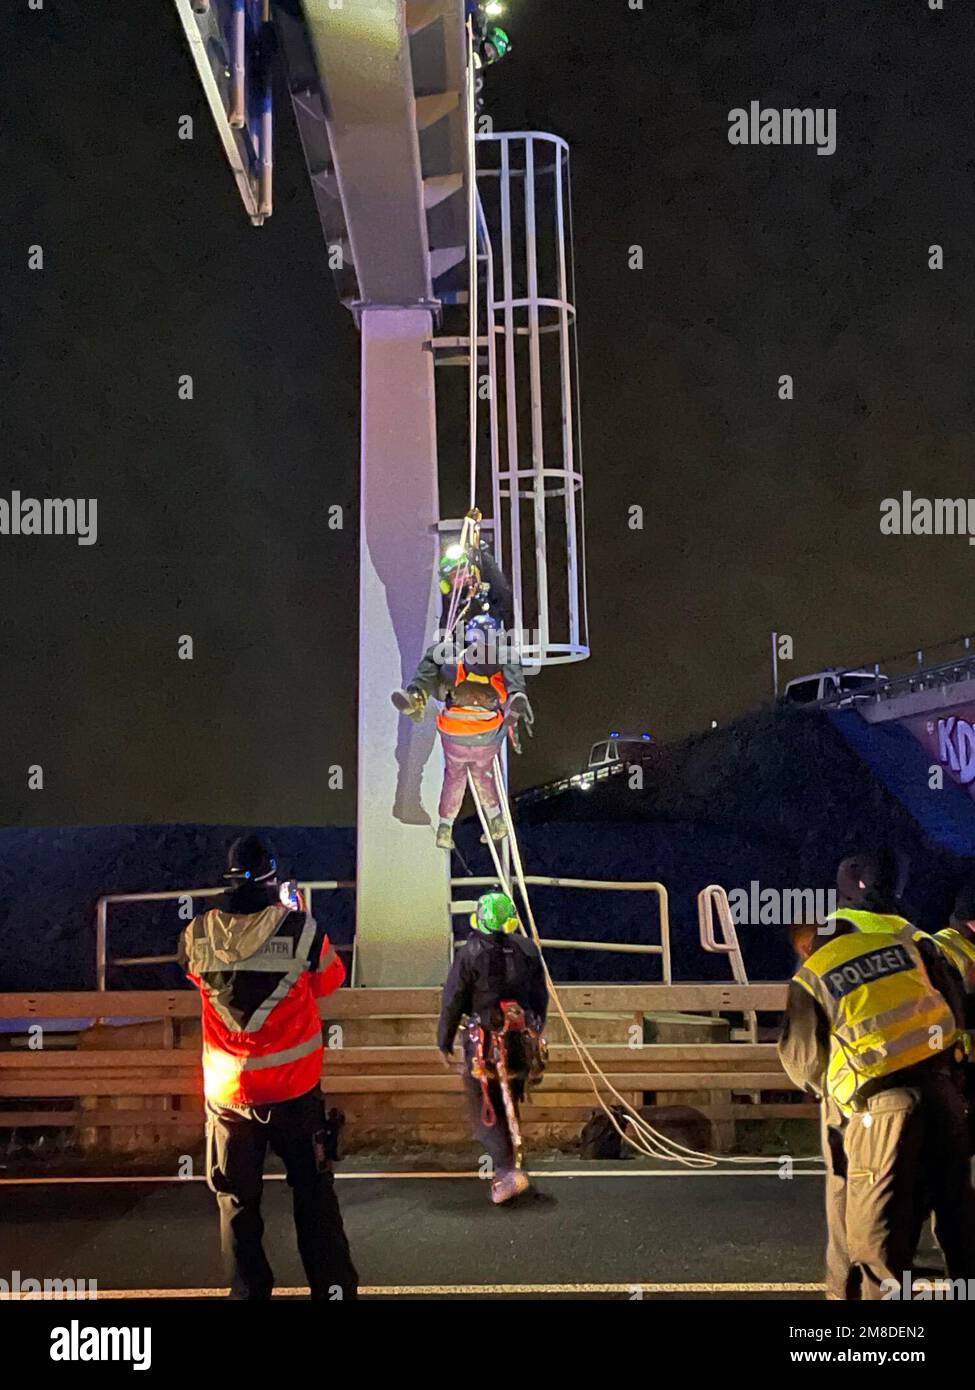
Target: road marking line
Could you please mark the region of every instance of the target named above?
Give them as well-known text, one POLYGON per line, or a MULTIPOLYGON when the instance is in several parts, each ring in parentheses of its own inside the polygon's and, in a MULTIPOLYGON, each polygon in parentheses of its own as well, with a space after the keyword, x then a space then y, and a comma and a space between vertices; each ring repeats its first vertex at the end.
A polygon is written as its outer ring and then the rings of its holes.
MULTIPOLYGON (((658 1178, 665 1179, 688 1178, 717 1178, 782 1177, 781 1168, 754 1170, 608 1170, 600 1173, 587 1170, 525 1170, 534 1180, 543 1181, 553 1178, 658 1178)), ((166 1183, 181 1184, 206 1181, 204 1174, 181 1176, 174 1175, 152 1175, 17 1177, 0 1177, 0 1186, 13 1185, 142 1184, 166 1183)), ((484 1175, 476 1171, 340 1172, 334 1174, 336 1181, 397 1180, 485 1180, 484 1175)), ((796 1169, 791 1176, 822 1176, 825 1170, 821 1166, 796 1169)), ((285 1181, 285 1174, 269 1173, 264 1176, 264 1181, 285 1181)))
MULTIPOLYGON (((778 1282, 650 1283, 637 1280, 629 1283, 477 1284, 397 1286, 360 1286, 359 1295, 380 1297, 413 1296, 544 1294, 653 1294, 674 1293, 697 1294, 748 1293, 822 1293, 825 1287, 823 1283, 778 1282)), ((98 1290, 96 1301, 109 1300, 212 1298, 226 1298, 227 1288, 196 1288, 198 1289, 98 1290)), ((275 1289, 276 1297, 308 1297, 309 1291, 306 1286, 275 1289)), ((0 1296, 0 1301, 37 1301, 29 1297, 18 1299, 0 1296)))

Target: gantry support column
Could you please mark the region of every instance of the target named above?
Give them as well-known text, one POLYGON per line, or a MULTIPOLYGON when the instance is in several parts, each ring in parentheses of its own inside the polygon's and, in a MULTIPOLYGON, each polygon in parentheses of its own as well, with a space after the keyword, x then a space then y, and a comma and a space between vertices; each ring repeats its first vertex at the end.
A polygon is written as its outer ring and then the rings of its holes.
POLYGON ((441 777, 441 757, 432 716, 420 727, 399 716, 389 700, 393 687, 407 683, 434 631, 439 613, 433 577, 438 554, 434 527, 439 515, 433 354, 430 349, 431 314, 425 309, 365 308, 361 311, 361 498, 357 862, 357 983, 366 986, 418 986, 442 984, 449 960, 449 856, 435 847, 433 830, 441 777))

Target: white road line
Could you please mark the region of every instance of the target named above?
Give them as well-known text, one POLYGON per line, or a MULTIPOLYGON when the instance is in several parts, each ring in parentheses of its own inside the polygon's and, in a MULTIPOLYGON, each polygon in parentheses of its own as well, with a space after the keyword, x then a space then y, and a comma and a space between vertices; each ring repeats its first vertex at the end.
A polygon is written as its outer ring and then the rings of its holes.
MULTIPOLYGON (((783 1177, 778 1167, 755 1170, 739 1169, 729 1170, 609 1170, 598 1172, 587 1170, 526 1170, 534 1180, 543 1181, 554 1178, 642 1178, 646 1179, 783 1177)), ((195 1174, 181 1177, 176 1175, 153 1175, 17 1177, 0 1177, 0 1186, 35 1186, 89 1184, 182 1184, 205 1181, 205 1175, 195 1174)), ((473 1171, 467 1172, 419 1171, 397 1172, 338 1172, 334 1174, 337 1181, 464 1180, 485 1180, 481 1173, 473 1171)), ((825 1169, 820 1166, 793 1170, 793 1177, 822 1176, 825 1169)), ((285 1174, 265 1174, 264 1181, 285 1181, 285 1174)))
MULTIPOLYGON (((458 1295, 487 1296, 529 1294, 626 1294, 632 1298, 655 1294, 808 1293, 822 1293, 825 1287, 823 1283, 777 1282, 652 1283, 635 1280, 629 1283, 477 1284, 395 1286, 360 1286, 359 1293, 364 1296, 385 1297, 407 1296, 430 1297, 458 1295)), ((98 1290, 97 1301, 105 1300, 226 1298, 227 1288, 177 1289, 154 1289, 98 1290)), ((275 1297, 308 1297, 309 1288, 289 1287, 275 1289, 275 1297)), ((15 1297, 0 1295, 0 1301, 37 1301, 29 1296, 15 1297)))

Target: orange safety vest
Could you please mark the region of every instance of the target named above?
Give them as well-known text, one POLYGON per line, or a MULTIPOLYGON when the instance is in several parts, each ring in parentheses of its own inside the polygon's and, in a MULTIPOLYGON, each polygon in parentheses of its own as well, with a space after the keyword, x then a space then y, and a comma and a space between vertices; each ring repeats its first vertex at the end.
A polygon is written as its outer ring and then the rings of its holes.
MULTIPOLYGON (((436 719, 438 728, 444 734, 456 736, 468 736, 492 732, 498 729, 503 721, 503 713, 500 707, 492 710, 477 706, 447 703, 436 719)), ((468 673, 461 661, 457 667, 454 688, 460 688, 466 681, 490 685, 498 695, 501 707, 507 700, 507 690, 503 675, 499 670, 490 676, 468 673)))

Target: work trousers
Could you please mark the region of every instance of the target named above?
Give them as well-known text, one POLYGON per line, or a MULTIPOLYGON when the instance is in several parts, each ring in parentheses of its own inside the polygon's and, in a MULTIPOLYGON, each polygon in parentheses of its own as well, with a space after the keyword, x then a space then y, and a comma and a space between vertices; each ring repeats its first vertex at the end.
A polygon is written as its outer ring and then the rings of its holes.
POLYGON ((967 1123, 963 1098, 951 1069, 935 1068, 918 1084, 878 1092, 844 1124, 841 1150, 834 1148, 838 1131, 826 1126, 824 1151, 827 1155, 827 1209, 830 1232, 827 1259, 827 1296, 879 1300, 902 1288, 905 1274, 910 1273, 924 1219, 932 1213, 935 1235, 944 1255, 949 1279, 975 1278, 975 1200, 971 1185, 967 1123))
POLYGON ((833 1101, 825 1100, 821 1109, 821 1135, 825 1174, 827 1240, 826 1263, 826 1299, 831 1300, 856 1300, 860 1298, 861 1277, 859 1267, 851 1262, 848 1251, 846 1221, 847 1177, 847 1163, 844 1140, 847 1122, 833 1101))
POLYGON ((293 1213, 299 1251, 313 1300, 355 1299, 359 1279, 350 1255, 325 1144, 325 1114, 321 1093, 316 1089, 298 1098, 258 1107, 226 1107, 207 1103, 207 1182, 216 1197, 220 1216, 222 1250, 231 1280, 231 1297, 243 1300, 269 1300, 275 1281, 262 1244, 264 1225, 261 1213, 264 1162, 268 1146, 283 1161, 293 1200, 293 1213))
POLYGON ((440 820, 453 823, 459 813, 464 798, 469 770, 486 813, 495 814, 499 808, 499 798, 492 765, 500 750, 503 734, 489 744, 478 746, 461 743, 454 736, 441 734, 444 756, 444 774, 439 809, 440 820))

